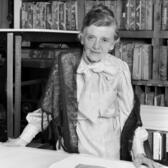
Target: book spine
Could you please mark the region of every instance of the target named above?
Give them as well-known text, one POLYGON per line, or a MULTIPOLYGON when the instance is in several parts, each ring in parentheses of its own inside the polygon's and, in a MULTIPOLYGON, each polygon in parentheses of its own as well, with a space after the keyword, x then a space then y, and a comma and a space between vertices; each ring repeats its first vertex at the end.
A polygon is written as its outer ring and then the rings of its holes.
POLYGON ((163 0, 162 3, 162 30, 167 30, 168 28, 168 0, 163 0))
POLYGON ((66 28, 66 21, 65 8, 65 2, 60 1, 59 4, 59 29, 61 30, 65 30, 66 28))
POLYGON ((145 22, 146 28, 144 29, 148 30, 152 30, 153 26, 153 0, 146 0, 146 13, 145 22))
POLYGON ((45 10, 45 8, 43 13, 45 13, 45 11, 46 11, 46 28, 48 29, 52 29, 53 25, 52 12, 52 4, 53 3, 50 2, 46 3, 46 10, 45 10))
POLYGON ((52 29, 54 29, 59 30, 59 3, 61 2, 56 1, 52 1, 52 29))
POLYGON ((66 1, 65 5, 66 11, 66 30, 71 30, 71 22, 72 18, 71 11, 71 0, 67 0, 69 1, 66 1))
POLYGON ((122 9, 121 14, 122 12, 121 17, 121 25, 120 26, 121 30, 126 30, 127 25, 126 27, 127 23, 127 4, 128 0, 124 0, 122 3, 122 9))
POLYGON ((133 67, 133 53, 134 47, 134 43, 130 42, 128 43, 127 44, 127 62, 131 73, 132 75, 132 73, 133 69, 132 71, 133 67))
POLYGON ((140 14, 141 19, 139 20, 141 20, 141 24, 140 28, 141 30, 145 30, 146 28, 146 0, 141 0, 141 16, 140 14))
POLYGON ((160 80, 167 80, 168 78, 167 77, 168 67, 167 69, 168 63, 168 50, 167 46, 160 46, 160 52, 159 67, 159 76, 160 80))
POLYGON ((135 0, 128 0, 127 7, 127 12, 128 10, 127 15, 127 21, 128 19, 127 25, 127 29, 130 30, 135 30, 135 0))
POLYGON ((133 74, 132 72, 133 79, 138 80, 142 79, 141 78, 141 66, 142 68, 141 61, 142 63, 141 54, 142 56, 141 51, 141 44, 135 44, 135 47, 133 53, 133 74))
POLYGON ((77 30, 78 28, 78 5, 76 0, 71 0, 71 30, 77 30))
POLYGON ((22 28, 33 28, 33 19, 34 15, 33 12, 34 8, 34 4, 31 2, 25 2, 21 5, 23 5, 23 10, 22 15, 24 15, 20 17, 22 17, 21 21, 22 20, 21 22, 22 28))
POLYGON ((162 143, 161 134, 158 132, 154 132, 153 135, 153 159, 157 160, 161 160, 161 153, 162 143))
POLYGON ((142 77, 141 75, 142 80, 147 80, 151 79, 152 73, 152 46, 147 44, 143 44, 142 47, 142 56, 141 54, 142 60, 142 64, 143 68, 141 69, 142 71, 142 77))

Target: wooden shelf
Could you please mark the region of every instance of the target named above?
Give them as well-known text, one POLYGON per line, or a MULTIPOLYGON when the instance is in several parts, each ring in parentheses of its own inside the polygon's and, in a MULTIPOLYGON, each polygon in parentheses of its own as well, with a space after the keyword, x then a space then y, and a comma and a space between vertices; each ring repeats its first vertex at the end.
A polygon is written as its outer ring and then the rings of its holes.
POLYGON ((132 81, 133 85, 140 85, 151 86, 164 87, 168 87, 168 81, 153 80, 144 81, 140 80, 134 80, 132 81))
POLYGON ((153 38, 153 31, 148 30, 150 31, 143 30, 141 31, 134 31, 120 30, 119 33, 120 37, 123 38, 139 38, 143 39, 144 37, 144 39, 149 38, 153 38))
POLYGON ((160 31, 160 38, 162 38, 165 39, 163 38, 167 39, 168 37, 168 30, 166 31, 162 31, 164 30, 160 31))
POLYGON ((78 33, 80 32, 76 31, 59 30, 43 29, 0 29, 0 33, 13 33, 15 35, 21 35, 24 40, 35 42, 79 42, 78 37, 78 33))
POLYGON ((71 34, 77 34, 80 32, 78 31, 63 30, 59 30, 47 29, 25 29, 19 28, 21 29, 7 28, 8 29, 4 28, 6 29, 0 28, 0 32, 9 32, 7 33, 14 32, 12 33, 16 32, 14 33, 20 33, 24 32, 24 33, 28 32, 32 32, 36 33, 34 32, 47 33, 56 33, 71 34))
MULTIPOLYGON (((22 35, 24 39, 34 41, 43 41, 47 42, 54 41, 54 42, 56 41, 60 42, 61 41, 79 41, 77 36, 79 32, 79 31, 60 30, 44 29, 0 29, 0 33, 9 33, 20 34, 22 35)), ((119 34, 121 38, 140 38, 142 39, 153 38, 153 31, 148 31, 144 30, 140 31, 135 31, 119 30, 119 34)), ((168 31, 163 31, 161 35, 162 37, 165 33, 167 36, 168 39, 168 31)))
POLYGON ((33 59, 35 58, 31 59, 27 58, 25 59, 26 58, 22 59, 22 65, 23 67, 38 68, 50 68, 54 62, 54 59, 33 59))

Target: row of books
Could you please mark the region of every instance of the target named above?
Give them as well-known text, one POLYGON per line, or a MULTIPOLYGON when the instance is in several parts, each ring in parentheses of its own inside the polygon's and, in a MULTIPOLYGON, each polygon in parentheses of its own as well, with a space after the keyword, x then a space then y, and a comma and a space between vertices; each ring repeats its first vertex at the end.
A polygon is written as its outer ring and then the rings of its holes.
POLYGON ((142 42, 137 42, 131 41, 133 42, 128 42, 124 41, 117 45, 115 49, 115 56, 123 60, 128 63, 129 68, 132 75, 132 79, 135 80, 148 80, 152 78, 152 70, 151 68, 152 64, 151 60, 152 56, 152 47, 150 44, 146 44, 142 42))
POLYGON ((21 12, 21 28, 30 28, 47 29, 66 30, 77 30, 78 28, 78 8, 77 1, 75 0, 69 0, 67 1, 56 1, 36 2, 24 2, 22 3, 21 12))
POLYGON ((161 160, 165 161, 163 160, 167 161, 168 159, 168 133, 161 132, 157 131, 149 131, 149 137, 148 137, 151 149, 152 149, 153 159, 156 160, 161 160))
POLYGON ((152 30, 153 26, 153 0, 124 0, 122 3, 121 25, 120 29, 133 30, 152 30))
POLYGON ((22 53, 20 54, 22 54, 22 58, 25 59, 56 59, 59 51, 61 50, 47 49, 22 49, 22 53))
POLYGON ((68 48, 56 48, 58 49, 50 48, 34 48, 36 49, 32 48, 34 49, 30 48, 26 48, 22 49, 22 54, 21 52, 22 58, 23 59, 41 59, 45 60, 49 59, 53 59, 57 60, 60 53, 68 50, 69 51, 80 53, 80 48, 76 48, 78 47, 70 49, 68 48))
POLYGON ((160 46, 160 49, 159 62, 156 63, 154 59, 153 61, 152 50, 152 45, 148 44, 146 44, 143 42, 139 42, 135 41, 129 42, 124 41, 122 42, 116 46, 115 51, 115 55, 128 63, 132 75, 132 79, 135 80, 148 80, 152 79, 152 70, 153 64, 158 64, 159 70, 159 79, 157 80, 161 80, 165 81, 168 80, 168 47, 166 46, 160 46))
POLYGON ((139 93, 138 97, 139 96, 140 103, 146 105, 162 106, 166 106, 165 98, 165 94, 161 93, 160 94, 156 94, 153 92, 147 92, 149 93, 141 92, 143 93, 139 93))
POLYGON ((26 48, 22 49, 21 53, 22 57, 22 59, 41 59, 45 60, 49 59, 53 59, 57 60, 60 53, 63 52, 67 51, 72 52, 75 54, 80 55, 81 51, 82 50, 78 47, 74 48, 26 48))
POLYGON ((118 0, 86 0, 86 2, 85 9, 86 13, 90 10, 93 5, 101 3, 107 6, 113 11, 115 16, 118 23, 119 29, 124 30, 152 30, 153 26, 153 0, 126 0, 122 1, 118 0))
MULTIPOLYGON (((78 4, 77 0, 60 1, 54 0, 56 1, 30 2, 23 2, 21 10, 21 28, 36 28, 64 30, 78 30, 78 4)), ((85 14, 90 10, 92 6, 101 3, 109 7, 113 11, 117 21, 120 29, 129 30, 152 30, 153 26, 153 0, 126 0, 122 1, 118 0, 85 0, 85 14)), ((162 29, 167 31, 168 27, 168 0, 163 0, 162 3, 162 29)))

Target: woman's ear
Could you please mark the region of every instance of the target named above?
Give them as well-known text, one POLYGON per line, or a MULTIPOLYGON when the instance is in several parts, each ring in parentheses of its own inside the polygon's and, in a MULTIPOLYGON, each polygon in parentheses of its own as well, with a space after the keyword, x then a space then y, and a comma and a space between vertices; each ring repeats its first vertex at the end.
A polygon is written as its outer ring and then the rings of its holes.
POLYGON ((116 39, 111 46, 111 50, 113 50, 117 43, 118 44, 120 40, 118 37, 117 41, 116 39))
POLYGON ((78 39, 79 39, 81 44, 83 45, 84 44, 83 37, 83 33, 81 31, 78 35, 78 39))

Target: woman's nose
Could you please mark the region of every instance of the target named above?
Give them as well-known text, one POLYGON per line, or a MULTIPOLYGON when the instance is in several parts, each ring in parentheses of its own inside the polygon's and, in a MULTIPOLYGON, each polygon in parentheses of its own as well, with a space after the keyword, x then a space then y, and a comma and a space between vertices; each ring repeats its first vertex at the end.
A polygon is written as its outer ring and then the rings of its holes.
POLYGON ((100 41, 99 40, 95 40, 93 44, 93 49, 97 49, 96 50, 100 48, 100 41))

